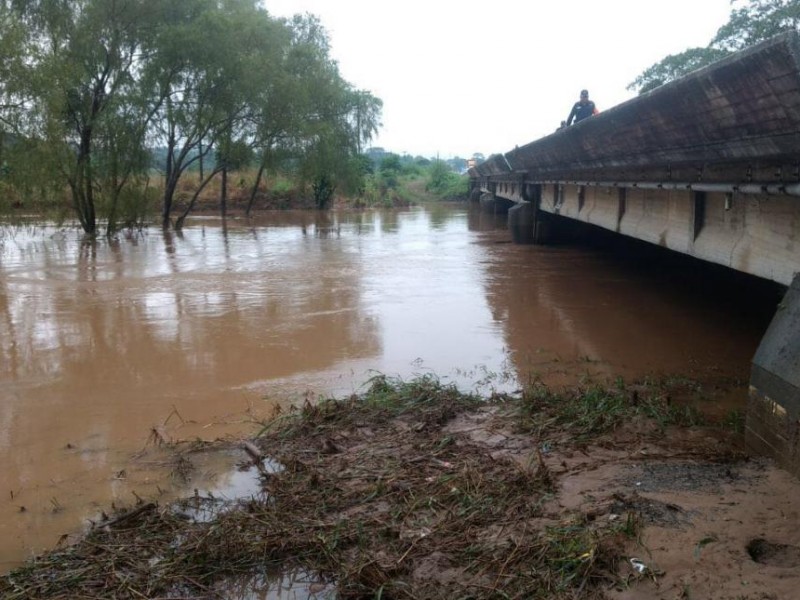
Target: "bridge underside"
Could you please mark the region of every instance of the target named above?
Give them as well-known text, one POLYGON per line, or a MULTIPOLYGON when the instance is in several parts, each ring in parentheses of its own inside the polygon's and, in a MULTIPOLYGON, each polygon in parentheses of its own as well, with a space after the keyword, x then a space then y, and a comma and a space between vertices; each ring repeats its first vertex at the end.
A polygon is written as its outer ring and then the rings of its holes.
POLYGON ((732 192, 716 192, 547 184, 537 189, 540 199, 532 207, 530 218, 531 241, 548 242, 546 229, 539 227, 539 239, 534 239, 536 220, 542 219, 544 213, 570 218, 757 276, 789 286, 800 263, 800 202, 787 196, 770 196, 732 192))
POLYGON ((780 464, 800 477, 800 232, 800 37, 790 32, 548 136, 491 159, 469 171, 474 193, 487 211, 509 206, 509 227, 516 242, 546 243, 554 238, 556 217, 580 221, 789 286, 789 290, 754 358, 747 418, 746 442, 750 451, 774 457, 780 464))

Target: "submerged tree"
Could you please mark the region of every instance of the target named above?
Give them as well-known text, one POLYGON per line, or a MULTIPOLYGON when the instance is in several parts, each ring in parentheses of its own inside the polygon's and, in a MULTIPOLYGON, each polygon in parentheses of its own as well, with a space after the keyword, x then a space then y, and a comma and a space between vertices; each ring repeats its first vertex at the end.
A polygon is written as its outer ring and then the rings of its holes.
MULTIPOLYGON (((116 230, 121 201, 146 188, 152 166, 147 157, 153 147, 165 147, 162 224, 169 228, 179 182, 185 171, 206 159, 212 166, 201 175, 201 190, 217 175, 223 178, 219 206, 225 214, 228 170, 247 166, 255 155, 260 159, 256 187, 266 167, 286 160, 299 173, 309 178, 322 199, 351 176, 350 161, 377 129, 381 101, 345 83, 329 53, 328 35, 315 17, 300 16, 287 20, 274 18, 255 0, 0 0, 0 161, 31 177, 30 164, 54 174, 54 186, 67 190, 77 217, 86 234, 96 234, 99 218, 107 218, 107 234, 116 230), (3 140, 7 132, 15 137, 14 145, 3 140)), ((180 225, 197 199, 197 194, 175 224, 180 225)))
POLYGON ((27 85, 17 93, 23 102, 26 115, 20 122, 19 135, 29 140, 41 140, 41 144, 27 144, 37 152, 37 158, 52 163, 69 187, 74 209, 85 233, 94 234, 97 227, 97 195, 101 188, 111 193, 109 200, 113 207, 131 171, 141 164, 139 148, 143 145, 148 121, 155 112, 148 104, 152 98, 142 86, 144 79, 143 57, 150 48, 151 35, 159 16, 159 2, 144 0, 40 0, 13 3, 15 21, 28 29, 30 37, 19 67, 27 85), (102 187, 101 181, 114 183, 102 187))
POLYGON ((700 68, 711 64, 732 53, 753 45, 785 31, 797 31, 800 26, 800 0, 731 0, 734 7, 727 23, 720 28, 707 47, 690 48, 680 53, 668 56, 648 68, 637 77, 627 88, 642 94, 700 68))

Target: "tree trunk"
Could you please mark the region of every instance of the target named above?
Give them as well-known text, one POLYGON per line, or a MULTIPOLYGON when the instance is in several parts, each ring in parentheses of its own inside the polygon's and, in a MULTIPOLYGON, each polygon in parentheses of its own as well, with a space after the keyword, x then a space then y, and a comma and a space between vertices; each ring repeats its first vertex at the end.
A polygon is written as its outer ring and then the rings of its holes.
POLYGON ((266 157, 260 163, 255 182, 252 188, 249 200, 247 205, 246 212, 246 216, 249 218, 254 201, 262 177, 266 166, 266 157))
POLYGON ((202 150, 202 139, 198 142, 199 162, 199 181, 201 184, 204 179, 204 156, 202 150))
POLYGON ((96 228, 96 217, 93 196, 93 185, 91 165, 91 151, 92 129, 89 125, 80 130, 80 141, 76 164, 76 179, 73 188, 73 198, 78 216, 85 233, 94 235, 96 228))
POLYGON ((227 207, 227 187, 228 171, 227 167, 222 167, 222 176, 220 196, 220 203, 221 215, 223 219, 226 217, 227 207))
POLYGON ((175 227, 176 231, 181 230, 185 220, 194 206, 201 192, 219 171, 219 169, 214 169, 210 175, 203 181, 193 195, 188 206, 175 223, 175 227))
POLYGON ((167 149, 165 172, 165 178, 162 213, 162 229, 169 229, 171 223, 170 222, 171 209, 175 190, 177 185, 177 178, 175 173, 174 156, 174 151, 176 143, 174 129, 170 127, 167 149))

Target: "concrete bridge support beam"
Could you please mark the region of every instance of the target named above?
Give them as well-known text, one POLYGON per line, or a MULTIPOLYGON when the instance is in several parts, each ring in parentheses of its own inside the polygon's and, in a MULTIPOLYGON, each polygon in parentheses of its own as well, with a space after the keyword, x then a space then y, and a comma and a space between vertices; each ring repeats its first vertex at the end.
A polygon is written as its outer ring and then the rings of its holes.
POLYGON ((745 442, 749 452, 774 458, 779 465, 795 475, 800 475, 800 273, 794 279, 778 309, 753 359, 746 422, 745 442))

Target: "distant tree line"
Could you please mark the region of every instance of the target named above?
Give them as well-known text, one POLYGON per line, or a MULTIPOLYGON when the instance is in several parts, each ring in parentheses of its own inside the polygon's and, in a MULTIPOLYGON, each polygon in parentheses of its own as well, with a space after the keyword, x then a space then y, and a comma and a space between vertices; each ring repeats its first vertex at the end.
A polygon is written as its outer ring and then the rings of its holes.
POLYGON ((627 88, 642 94, 700 68, 713 63, 730 54, 758 43, 785 31, 797 30, 800 25, 800 0, 731 0, 733 7, 728 22, 719 29, 714 37, 706 47, 690 48, 678 54, 668 56, 648 68, 637 77, 627 88))
POLYGON ((357 187, 364 172, 363 149, 378 129, 382 102, 367 91, 356 89, 341 77, 336 63, 330 56, 328 35, 316 17, 308 15, 286 19, 273 17, 255 0, 0 0, 0 182, 22 195, 57 196, 66 191, 84 232, 95 235, 102 219, 109 234, 119 226, 120 209, 148 192, 153 149, 159 147, 163 187, 159 188, 162 226, 180 228, 203 188, 215 177, 222 178, 220 205, 226 211, 225 182, 229 172, 247 165, 258 169, 248 210, 266 170, 288 165, 312 188, 317 206, 325 208, 339 187, 357 187), (174 214, 177 185, 189 168, 202 174, 198 191, 180 214, 174 214))
MULTIPOLYGON (((404 196, 413 196, 415 192, 408 190, 414 186, 411 182, 424 182, 424 191, 435 198, 449 200, 465 199, 468 193, 468 179, 465 174, 470 161, 459 157, 444 159, 393 153, 379 147, 370 147, 365 152, 369 176, 362 194, 364 201, 369 204, 380 204, 391 206, 404 202, 404 196)), ((471 158, 477 165, 485 161, 484 154, 474 153, 471 158)))
MULTIPOLYGON (((428 158, 420 156, 413 156, 406 154, 400 155, 395 153, 389 152, 380 147, 372 147, 367 149, 365 153, 372 163, 375 168, 379 167, 383 158, 390 157, 403 165, 408 165, 415 164, 424 166, 438 160, 446 165, 452 170, 458 173, 466 172, 469 160, 457 156, 448 159, 428 158)), ((471 158, 477 165, 485 161, 485 156, 481 153, 474 153, 471 158)))

